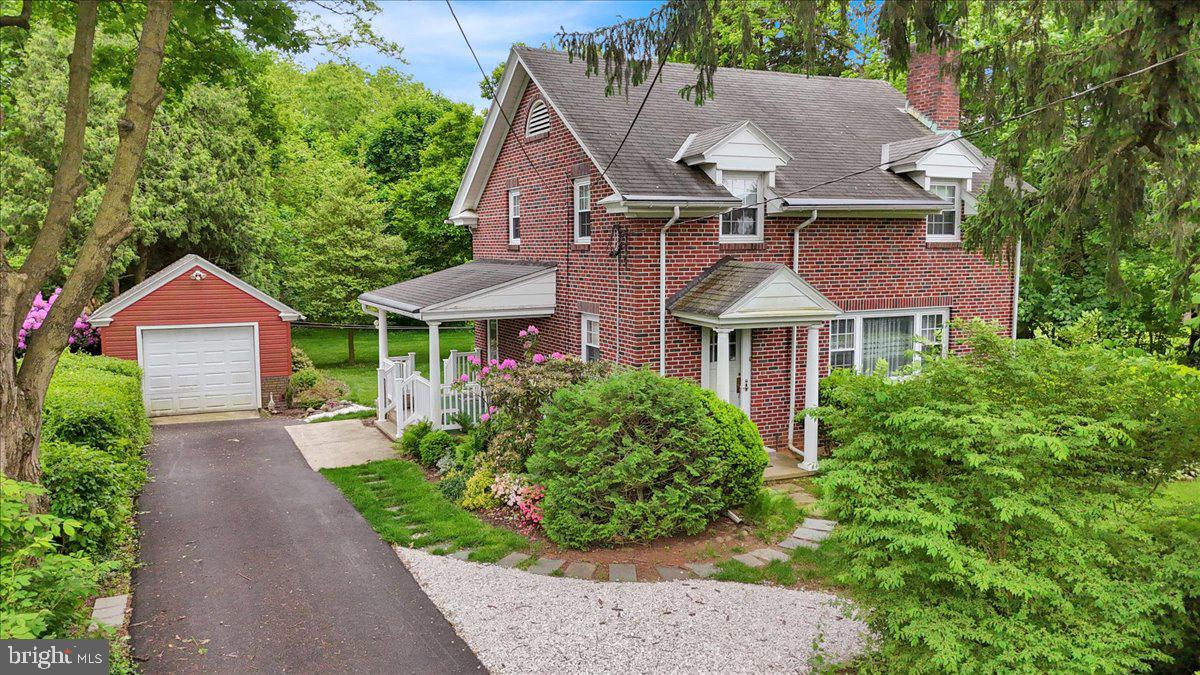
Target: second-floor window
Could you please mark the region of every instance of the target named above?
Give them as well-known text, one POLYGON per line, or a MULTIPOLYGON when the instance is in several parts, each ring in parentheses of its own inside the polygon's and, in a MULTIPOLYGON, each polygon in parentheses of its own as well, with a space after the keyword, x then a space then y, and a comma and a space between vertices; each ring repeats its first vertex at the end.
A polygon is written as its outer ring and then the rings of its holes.
POLYGON ((961 204, 958 184, 953 182, 932 182, 929 191, 950 202, 952 207, 935 214, 927 215, 927 227, 926 240, 933 242, 955 242, 960 240, 960 224, 961 204))
POLYGON ((585 178, 575 180, 573 185, 574 241, 581 244, 590 243, 591 239, 590 192, 590 180, 585 178))
POLYGON ((510 190, 508 194, 508 216, 509 242, 512 244, 520 244, 520 194, 519 190, 510 190))
POLYGON ((731 194, 742 200, 742 206, 721 215, 720 227, 720 241, 731 243, 750 243, 763 241, 763 208, 761 196, 761 178, 759 174, 743 172, 725 172, 721 182, 731 194))

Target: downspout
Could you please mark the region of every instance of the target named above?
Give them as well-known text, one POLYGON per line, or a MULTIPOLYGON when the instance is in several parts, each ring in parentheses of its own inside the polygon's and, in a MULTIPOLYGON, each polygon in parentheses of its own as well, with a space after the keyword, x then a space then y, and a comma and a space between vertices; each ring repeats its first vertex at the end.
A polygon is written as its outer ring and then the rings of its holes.
POLYGON ((660 355, 659 374, 666 376, 666 355, 665 351, 666 343, 666 276, 667 258, 666 254, 667 230, 676 223, 680 216, 680 208, 677 204, 673 209, 673 215, 660 230, 659 237, 660 259, 660 288, 659 347, 660 355))
MULTIPOLYGON (((791 332, 791 354, 788 435, 788 449, 794 452, 798 451, 794 444, 794 439, 796 412, 797 376, 798 326, 793 326, 791 332)), ((813 209, 809 218, 795 226, 793 233, 792 270, 798 274, 799 252, 799 232, 816 220, 818 214, 817 210, 813 209)))
POLYGON ((1016 243, 1015 258, 1014 286, 1012 304, 1012 339, 1017 339, 1018 319, 1018 312, 1021 274, 1022 246, 1021 238, 1019 236, 1016 243))

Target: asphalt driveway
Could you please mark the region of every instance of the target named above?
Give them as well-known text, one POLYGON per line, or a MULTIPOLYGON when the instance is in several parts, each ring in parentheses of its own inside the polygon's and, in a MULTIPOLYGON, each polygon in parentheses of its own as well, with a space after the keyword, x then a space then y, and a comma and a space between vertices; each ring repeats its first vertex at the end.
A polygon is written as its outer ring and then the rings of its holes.
POLYGON ((135 572, 131 634, 136 656, 146 672, 319 672, 460 673, 484 669, 397 558, 335 488, 306 464, 285 430, 283 419, 156 426, 154 443, 148 450, 153 480, 140 496, 141 566, 135 572))

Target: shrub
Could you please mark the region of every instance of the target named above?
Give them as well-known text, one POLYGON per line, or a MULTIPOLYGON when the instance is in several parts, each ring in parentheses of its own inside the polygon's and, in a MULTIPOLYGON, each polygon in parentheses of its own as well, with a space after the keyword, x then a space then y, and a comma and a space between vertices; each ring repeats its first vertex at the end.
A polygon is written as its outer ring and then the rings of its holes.
POLYGON ((305 370, 314 368, 314 362, 300 347, 294 346, 291 349, 291 372, 296 373, 305 370))
POLYGON ((49 386, 43 409, 43 441, 57 440, 86 446, 109 453, 120 461, 135 460, 150 437, 149 422, 143 405, 140 377, 123 374, 130 366, 116 364, 114 359, 100 357, 64 354, 49 386))
POLYGON ((419 444, 418 456, 422 465, 428 468, 435 466, 440 459, 449 454, 453 456, 455 445, 454 440, 447 431, 437 430, 424 435, 419 444))
POLYGON ((315 369, 305 369, 293 374, 289 382, 289 389, 294 407, 311 408, 319 407, 332 400, 339 400, 345 397, 348 391, 346 384, 338 380, 327 377, 315 369))
POLYGON ((451 472, 436 485, 441 494, 451 501, 457 503, 462 499, 466 489, 467 480, 467 476, 460 472, 451 472))
POLYGON ((759 488, 768 457, 757 434, 732 433, 721 427, 742 412, 718 400, 692 382, 660 376, 648 370, 638 370, 560 390, 544 410, 545 417, 538 428, 536 446, 527 464, 534 479, 545 486, 542 523, 547 535, 558 544, 578 548, 599 544, 644 541, 676 534, 695 534, 734 504, 733 499, 747 500, 759 488), (747 474, 746 466, 757 466, 756 473, 747 474))
POLYGON ((289 381, 289 390, 294 395, 316 386, 322 375, 314 368, 308 368, 293 372, 289 381))
POLYGON ((469 471, 473 467, 475 459, 477 455, 475 444, 470 433, 466 438, 462 440, 456 445, 454 453, 454 467, 462 471, 469 471))
POLYGON ((79 523, 50 514, 32 514, 25 501, 27 497, 45 493, 42 487, 14 481, 0 481, 0 569, 5 570, 0 576, 0 639, 25 639, 65 637, 86 617, 85 601, 98 591, 100 575, 112 568, 111 564, 95 565, 86 557, 59 554, 56 539, 73 537, 79 523))
MULTIPOLYGON (((838 446, 819 480, 830 515, 841 522, 832 539, 846 550, 845 571, 869 606, 867 618, 879 638, 882 669, 899 672, 1060 672, 1064 671, 1125 672, 1147 670, 1192 631, 1184 608, 1200 594, 1200 527, 1168 526, 1151 495, 1162 478, 1200 451, 1200 377, 1180 367, 1092 346, 1059 347, 1043 340, 1011 342, 981 324, 963 326, 970 354, 925 360, 921 373, 899 381, 838 371, 829 377, 829 406, 819 411, 838 446)), ((1191 523, 1200 523, 1200 513, 1191 507, 1191 523)))
POLYGON ((117 461, 109 454, 91 448, 58 441, 48 441, 41 444, 41 460, 44 484, 50 497, 50 512, 61 518, 78 521, 81 525, 64 544, 64 551, 78 550, 102 556, 109 554, 133 532, 130 519, 133 497, 144 481, 145 473, 144 465, 138 460, 133 467, 117 461))
POLYGON ((493 495, 492 486, 495 479, 494 472, 490 468, 480 467, 466 481, 465 491, 461 501, 463 507, 470 510, 481 510, 494 508, 500 505, 500 501, 493 495))
POLYGON ((419 458, 419 446, 424 437, 432 431, 432 423, 427 420, 423 420, 418 423, 406 426, 398 442, 400 451, 407 456, 413 458, 419 458))

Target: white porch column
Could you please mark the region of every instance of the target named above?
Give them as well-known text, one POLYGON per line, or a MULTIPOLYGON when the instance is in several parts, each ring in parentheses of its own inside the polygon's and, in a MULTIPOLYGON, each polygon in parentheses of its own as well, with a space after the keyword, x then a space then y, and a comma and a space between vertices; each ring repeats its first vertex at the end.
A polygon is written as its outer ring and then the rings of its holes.
POLYGON ((386 310, 379 309, 377 318, 378 342, 378 352, 377 391, 377 420, 382 422, 386 418, 384 411, 386 404, 386 384, 382 370, 387 363, 388 351, 387 318, 386 310))
POLYGON ((715 328, 717 341, 716 366, 716 392, 721 401, 730 402, 730 370, 729 366, 730 354, 730 334, 733 329, 725 328, 715 328))
POLYGON ((430 415, 434 429, 441 429, 442 391, 440 345, 439 329, 440 322, 433 321, 428 323, 429 329, 429 348, 430 352, 429 371, 429 376, 431 396, 430 415))
MULTIPOLYGON (((809 409, 816 408, 818 404, 819 364, 819 347, 820 325, 815 324, 808 327, 808 336, 806 354, 805 395, 804 408, 809 409)), ((803 459, 800 468, 810 471, 816 471, 818 467, 818 420, 810 414, 806 414, 804 421, 804 436, 803 459)))

